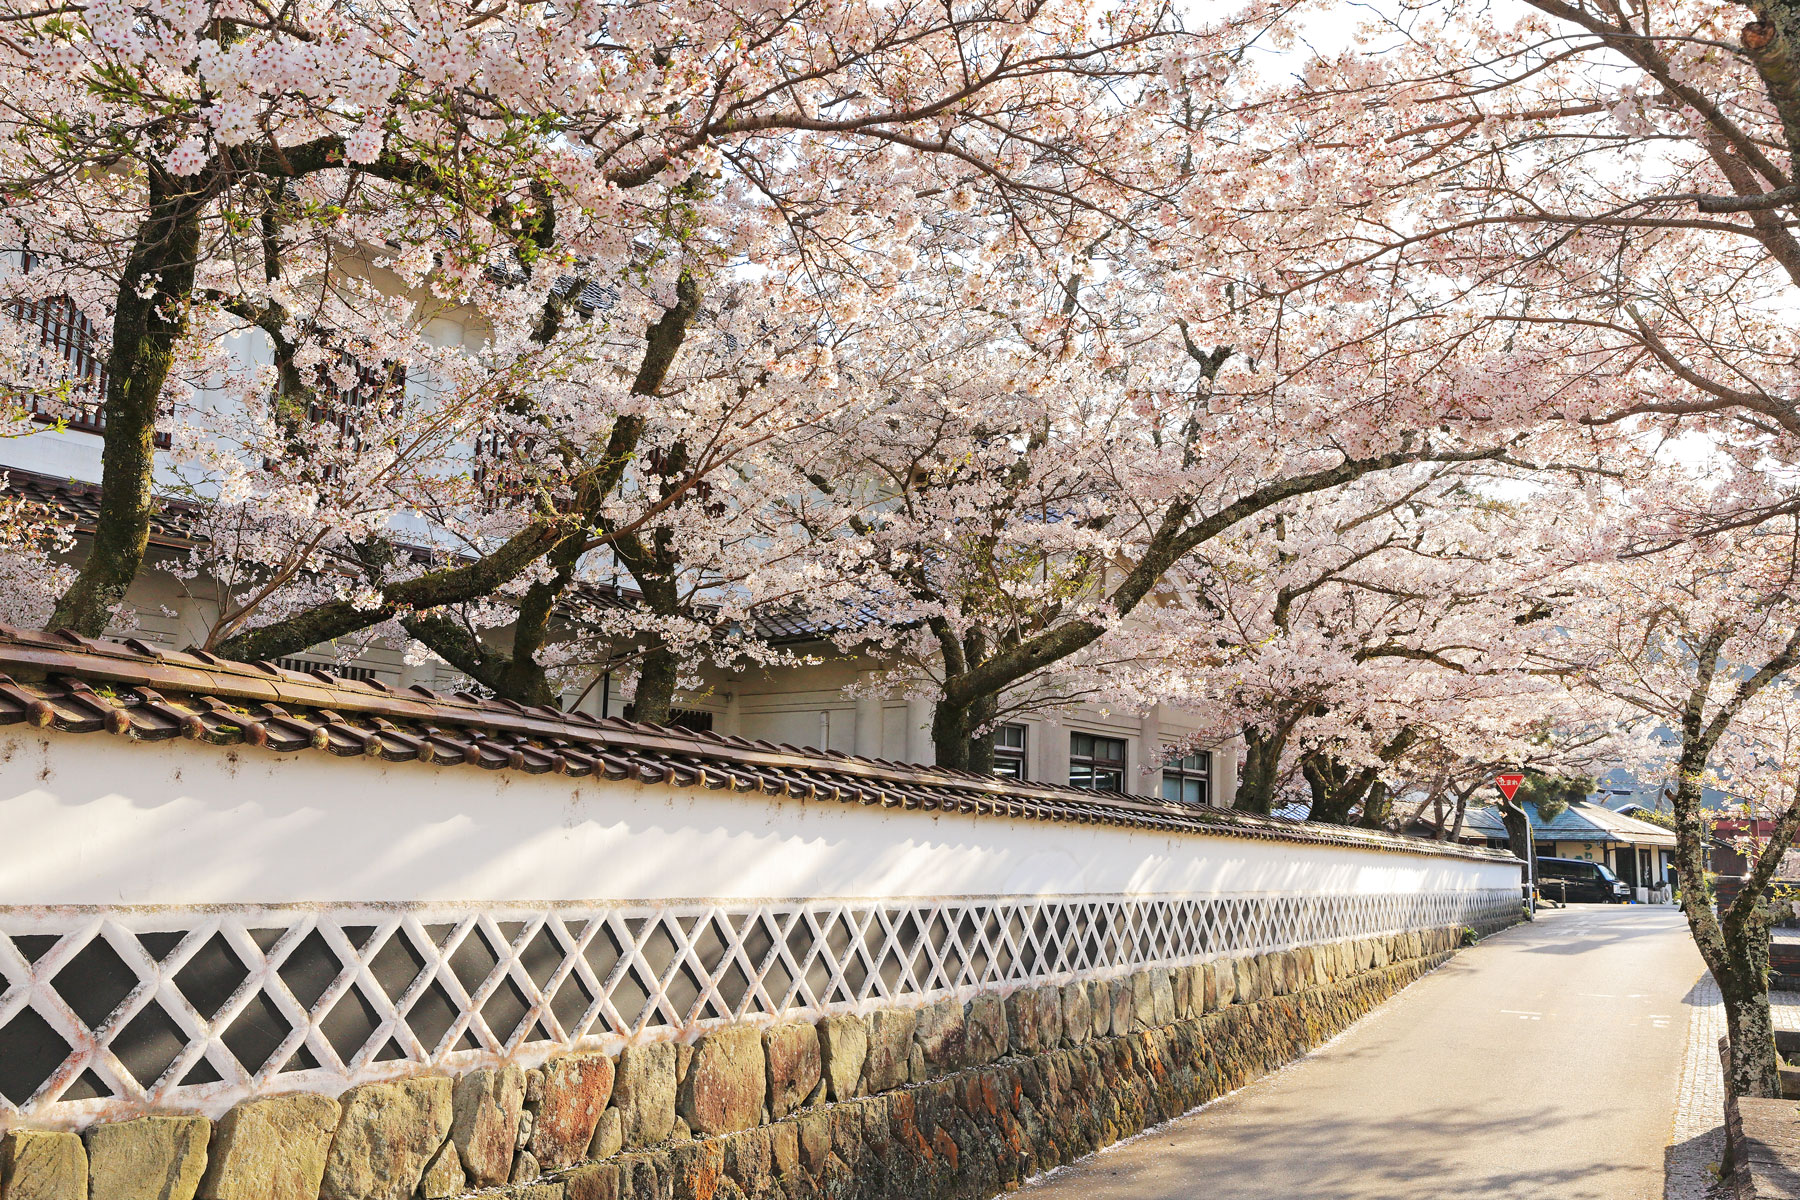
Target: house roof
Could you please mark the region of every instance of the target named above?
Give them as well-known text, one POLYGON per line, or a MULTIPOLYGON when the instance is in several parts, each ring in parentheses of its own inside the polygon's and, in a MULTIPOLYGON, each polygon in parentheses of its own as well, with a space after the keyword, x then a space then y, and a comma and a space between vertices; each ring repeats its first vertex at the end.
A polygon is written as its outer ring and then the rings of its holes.
POLYGON ((325 671, 297 672, 266 663, 235 663, 204 652, 168 652, 135 640, 119 642, 0 627, 0 723, 149 742, 180 738, 220 747, 247 745, 279 753, 323 752, 333 756, 609 779, 911 809, 1355 847, 1378 851, 1505 860, 1501 853, 1373 831, 1302 823, 1145 798, 1091 792, 609 719, 503 701, 339 678, 325 671))
MULTIPOLYGON (((30 502, 65 514, 80 533, 91 533, 97 525, 101 490, 98 484, 47 475, 14 467, 0 468, 5 478, 5 490, 30 502)), ((204 539, 198 531, 198 507, 186 501, 167 497, 156 497, 150 527, 150 538, 153 543, 186 548, 204 539)))
MULTIPOLYGON (((1673 847, 1676 835, 1664 828, 1585 801, 1573 802, 1548 823, 1542 819, 1534 802, 1525 801, 1523 807, 1532 825, 1535 839, 1553 841, 1610 842, 1673 847)), ((1466 812, 1464 830, 1494 838, 1505 838, 1506 832, 1498 810, 1490 806, 1471 807, 1466 812)))

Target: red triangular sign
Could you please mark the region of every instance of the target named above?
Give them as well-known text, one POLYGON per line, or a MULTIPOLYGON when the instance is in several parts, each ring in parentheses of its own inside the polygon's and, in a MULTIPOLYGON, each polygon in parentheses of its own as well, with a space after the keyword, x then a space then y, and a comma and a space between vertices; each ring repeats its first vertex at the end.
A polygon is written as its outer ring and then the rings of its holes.
POLYGON ((1496 777, 1496 785, 1506 800, 1511 802, 1524 781, 1524 776, 1520 774, 1501 774, 1496 777))

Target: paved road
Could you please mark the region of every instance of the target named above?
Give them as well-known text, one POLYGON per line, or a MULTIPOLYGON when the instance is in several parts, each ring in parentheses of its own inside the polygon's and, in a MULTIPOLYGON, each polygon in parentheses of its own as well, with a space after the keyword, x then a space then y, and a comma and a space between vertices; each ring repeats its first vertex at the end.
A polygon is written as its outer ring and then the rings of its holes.
POLYGON ((1030 1200, 1574 1200, 1659 1200, 1689 1019, 1684 1000, 1702 967, 1676 909, 1657 906, 1571 906, 1468 949, 1310 1057, 1196 1113, 1050 1176, 1029 1191, 1030 1200))

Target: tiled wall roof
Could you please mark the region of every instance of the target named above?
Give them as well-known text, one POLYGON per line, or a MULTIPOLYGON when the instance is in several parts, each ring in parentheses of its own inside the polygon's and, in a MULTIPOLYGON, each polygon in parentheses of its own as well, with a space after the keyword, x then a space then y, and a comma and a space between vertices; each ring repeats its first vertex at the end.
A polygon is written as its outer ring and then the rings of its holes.
MULTIPOLYGON (((47 475, 14 467, 0 468, 6 479, 6 492, 65 515, 81 533, 90 533, 97 523, 100 492, 99 484, 47 475)), ((193 504, 177 499, 158 497, 151 521, 150 536, 153 543, 182 547, 193 545, 200 536, 195 530, 197 511, 193 504)))
POLYGON ((279 752, 324 751, 336 756, 581 776, 885 806, 1347 846, 1406 853, 1509 860, 1501 854, 1397 835, 1029 783, 628 722, 414 687, 406 689, 273 666, 228 661, 203 652, 167 652, 134 640, 116 642, 0 627, 0 725, 22 724, 70 733, 103 733, 144 741, 184 738, 223 747, 247 744, 279 752))

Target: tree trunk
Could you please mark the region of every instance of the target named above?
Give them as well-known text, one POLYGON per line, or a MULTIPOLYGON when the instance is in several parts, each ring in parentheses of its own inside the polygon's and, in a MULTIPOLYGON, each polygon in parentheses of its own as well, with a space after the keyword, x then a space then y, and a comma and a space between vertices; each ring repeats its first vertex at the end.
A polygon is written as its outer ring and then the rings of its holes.
POLYGON ((1266 733, 1258 726, 1246 726, 1244 730, 1245 750, 1244 767, 1234 798, 1233 807, 1238 810, 1267 815, 1272 811, 1282 755, 1287 737, 1286 725, 1278 730, 1266 733))
POLYGON ((1677 786, 1672 799, 1676 821, 1676 856, 1681 886, 1681 905, 1693 937, 1722 995, 1729 1033, 1728 1084, 1738 1096, 1779 1097, 1779 1073, 1767 996, 1770 914, 1764 897, 1739 894, 1744 906, 1730 906, 1735 919, 1721 920, 1714 908, 1712 890, 1705 884, 1707 841, 1702 803, 1704 771, 1710 748, 1700 733, 1697 712, 1684 732, 1684 747, 1677 771, 1677 786))
POLYGON ((1386 783, 1376 780, 1366 790, 1362 816, 1359 825, 1372 829, 1385 829, 1392 817, 1393 807, 1392 795, 1386 783))
POLYGON ((1308 819, 1315 822, 1343 825, 1350 824, 1351 813, 1358 803, 1372 797, 1372 788, 1376 786, 1376 774, 1373 768, 1354 769, 1324 751, 1314 751, 1305 756, 1301 767, 1313 797, 1308 819))
POLYGON ((171 370, 176 346, 187 327, 199 249, 201 213, 209 197, 205 191, 169 190, 179 184, 153 165, 150 169, 150 210, 138 230, 116 294, 106 396, 103 402, 102 486, 93 540, 79 573, 58 600, 48 625, 92 637, 101 636, 140 569, 146 551, 152 510, 156 421, 161 393, 171 370))
POLYGON ((1781 1093, 1767 985, 1770 941, 1770 909, 1765 899, 1759 899, 1751 918, 1735 929, 1727 925, 1722 931, 1726 960, 1726 969, 1713 971, 1724 1001, 1730 1045, 1728 1065, 1729 1085, 1738 1096, 1779 1097, 1781 1093))
POLYGON ((993 729, 977 735, 974 731, 990 725, 998 711, 997 697, 983 696, 971 704, 957 706, 941 700, 935 707, 932 728, 932 734, 937 765, 984 775, 992 775, 995 763, 993 729))
POLYGON ((1537 875, 1535 841, 1529 818, 1522 806, 1515 801, 1502 799, 1499 808, 1507 834, 1509 850, 1527 864, 1527 885, 1536 885, 1537 875))
POLYGON ((674 695, 678 684, 680 663, 677 655, 657 638, 649 646, 640 660, 640 670, 631 710, 631 720, 652 724, 668 724, 672 716, 674 695))

